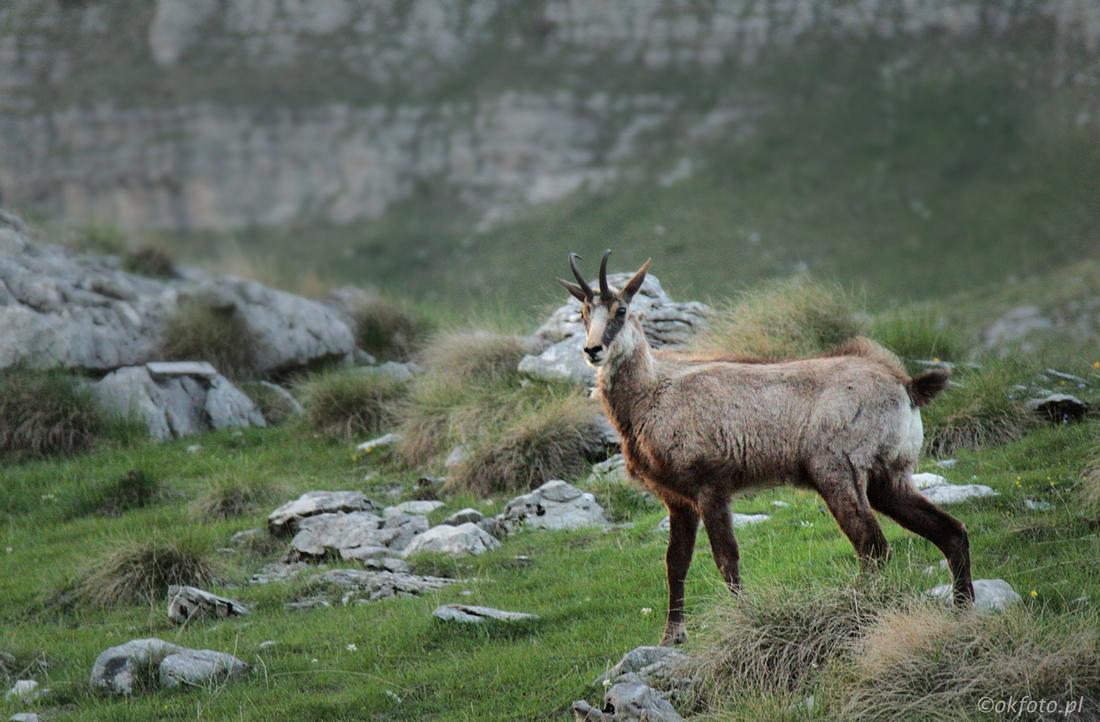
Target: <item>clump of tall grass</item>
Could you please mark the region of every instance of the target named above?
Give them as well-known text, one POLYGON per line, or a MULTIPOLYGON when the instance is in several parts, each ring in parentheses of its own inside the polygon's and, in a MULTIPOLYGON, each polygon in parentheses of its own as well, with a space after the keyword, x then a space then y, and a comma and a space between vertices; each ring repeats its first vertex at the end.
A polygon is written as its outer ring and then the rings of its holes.
MULTIPOLYGON (((834 702, 839 719, 862 721, 918 719, 934 722, 981 716, 974 713, 983 698, 995 701, 1045 700, 1056 705, 1085 702, 1077 718, 1093 720, 1100 711, 1100 634, 1091 615, 1073 613, 1047 619, 1019 607, 998 614, 962 614, 942 607, 924 606, 883 612, 851 651, 847 667, 834 691, 841 698, 834 702)), ((1031 710, 1020 718, 1053 719, 1031 710)))
POLYGON ((600 411, 593 402, 575 394, 562 397, 554 397, 520 410, 480 446, 475 448, 450 476, 449 487, 484 495, 533 489, 552 479, 574 481, 588 471, 590 464, 605 457, 606 451, 600 430, 599 417, 600 411))
POLYGON ((347 441, 367 435, 375 434, 396 424, 399 410, 407 392, 406 385, 388 376, 365 369, 343 369, 314 375, 299 386, 305 414, 302 421, 310 428, 325 435, 347 441))
POLYGON ((476 446, 487 429, 497 429, 514 414, 521 383, 517 368, 526 351, 524 343, 517 337, 481 331, 469 332, 448 332, 436 335, 417 357, 426 372, 412 381, 407 405, 402 408, 399 430, 402 436, 400 452, 410 466, 422 466, 459 445, 476 446))
POLYGON ((1021 392, 1014 388, 1024 376, 1022 369, 1010 362, 987 359, 982 365, 975 368, 956 366, 950 387, 921 412, 925 429, 925 450, 932 455, 946 456, 961 448, 974 449, 1007 443, 1021 438, 1037 426, 1037 420, 1026 408, 1021 392))
POLYGON ((874 624, 879 614, 902 598, 902 593, 882 580, 859 579, 855 584, 842 588, 820 587, 789 589, 775 584, 754 586, 751 592, 731 597, 709 611, 701 620, 702 634, 692 645, 693 675, 700 683, 706 697, 717 699, 779 695, 784 697, 806 691, 819 681, 827 666, 845 655, 850 647, 874 624))
POLYGON ((803 277, 772 283, 739 298, 718 309, 711 319, 709 327, 693 340, 691 351, 700 355, 729 355, 758 358, 762 360, 779 360, 817 355, 859 334, 862 330, 858 317, 858 305, 855 299, 841 288, 803 277))
POLYGON ((0 369, 0 459, 15 462, 58 455, 73 455, 90 450, 108 425, 97 409, 90 390, 72 377, 59 371, 46 371, 20 368, 0 369))
POLYGON ((206 361, 213 365, 221 374, 234 379, 246 378, 256 374, 256 339, 246 323, 231 309, 214 309, 196 300, 182 302, 176 311, 167 319, 161 341, 159 357, 167 360, 190 361, 206 361))
POLYGON ((266 479, 248 478, 233 475, 215 478, 203 488, 189 506, 191 512, 197 519, 227 519, 241 517, 253 513, 283 496, 285 491, 266 479))
POLYGON ((210 560, 207 551, 187 542, 155 539, 148 541, 124 541, 90 562, 76 583, 75 597, 87 603, 99 607, 141 603, 155 603, 163 600, 170 585, 208 586, 217 579, 217 568, 210 560))

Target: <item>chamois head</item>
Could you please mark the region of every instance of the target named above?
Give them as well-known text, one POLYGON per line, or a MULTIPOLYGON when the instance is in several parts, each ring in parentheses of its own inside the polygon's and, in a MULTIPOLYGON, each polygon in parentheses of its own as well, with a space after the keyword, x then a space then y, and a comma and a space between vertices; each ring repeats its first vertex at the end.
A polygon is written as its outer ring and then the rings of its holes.
POLYGON ((579 256, 575 253, 569 253, 569 264, 578 283, 574 283, 558 278, 559 282, 582 304, 582 316, 587 333, 584 349, 586 361, 593 366, 604 365, 612 357, 612 348, 626 322, 629 304, 643 283, 650 263, 648 259, 619 292, 608 286, 606 266, 611 252, 609 248, 604 253, 601 261, 599 275, 599 295, 590 287, 575 263, 579 256))

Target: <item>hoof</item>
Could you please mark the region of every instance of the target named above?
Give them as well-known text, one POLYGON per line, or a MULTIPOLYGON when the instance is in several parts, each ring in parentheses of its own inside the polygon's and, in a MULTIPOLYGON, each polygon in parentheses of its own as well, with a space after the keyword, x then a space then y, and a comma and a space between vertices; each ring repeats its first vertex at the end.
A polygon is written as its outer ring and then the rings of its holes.
POLYGON ((688 634, 684 625, 680 624, 675 626, 666 627, 658 646, 670 647, 682 644, 688 640, 688 634))

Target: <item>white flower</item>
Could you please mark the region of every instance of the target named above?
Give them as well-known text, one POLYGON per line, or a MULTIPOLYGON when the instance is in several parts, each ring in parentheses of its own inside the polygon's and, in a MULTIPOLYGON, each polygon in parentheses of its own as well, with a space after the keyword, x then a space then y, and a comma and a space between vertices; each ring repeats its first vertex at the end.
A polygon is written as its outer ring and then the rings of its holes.
POLYGON ((645 616, 646 616, 650 615, 653 611, 653 609, 648 607, 644 607, 642 608, 641 609, 641 613, 645 616))
POLYGON ((402 704, 402 698, 392 691, 387 689, 384 693, 391 698, 397 702, 395 703, 402 704))
POLYGON ((353 652, 357 651, 357 645, 353 643, 349 643, 346 648, 348 652, 353 652))

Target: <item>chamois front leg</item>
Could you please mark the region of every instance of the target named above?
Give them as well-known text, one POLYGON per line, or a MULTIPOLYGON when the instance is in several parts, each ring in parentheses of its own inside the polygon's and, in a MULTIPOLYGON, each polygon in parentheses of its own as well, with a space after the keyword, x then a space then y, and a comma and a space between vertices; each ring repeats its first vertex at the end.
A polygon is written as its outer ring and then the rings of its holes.
POLYGON ((660 642, 660 646, 670 646, 682 643, 687 637, 684 622, 684 595, 685 581, 692 559, 699 521, 698 515, 692 508, 668 503, 670 522, 670 534, 666 557, 666 567, 669 596, 669 605, 666 626, 660 642))
POLYGON ((726 583, 731 592, 736 593, 740 591, 741 585, 739 573, 739 550, 732 528, 732 522, 728 499, 715 502, 706 508, 703 520, 710 543, 714 560, 726 583))

